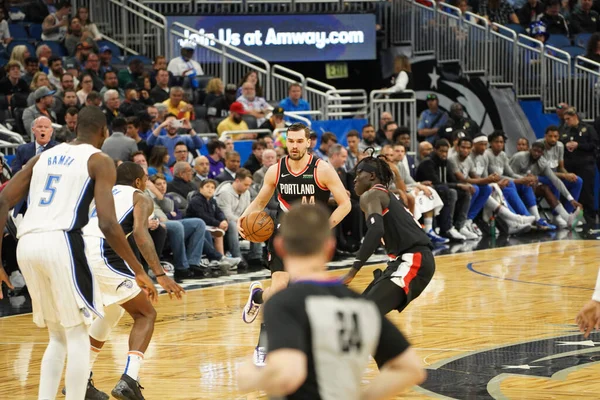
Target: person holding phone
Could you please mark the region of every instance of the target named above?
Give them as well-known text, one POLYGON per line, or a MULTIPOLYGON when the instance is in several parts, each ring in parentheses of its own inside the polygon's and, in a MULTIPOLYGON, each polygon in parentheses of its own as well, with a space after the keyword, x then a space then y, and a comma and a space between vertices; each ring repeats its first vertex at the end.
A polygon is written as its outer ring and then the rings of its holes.
POLYGON ((150 148, 157 146, 164 146, 167 148, 169 156, 168 166, 172 166, 176 160, 174 150, 177 143, 181 142, 185 143, 189 151, 193 152, 200 149, 203 145, 202 139, 198 136, 192 127, 188 119, 179 120, 172 114, 166 117, 164 122, 154 129, 153 134, 148 137, 147 143, 150 148), (189 136, 180 136, 177 132, 181 129, 189 131, 189 136), (165 128, 167 132, 167 136, 159 136, 163 128, 165 128))

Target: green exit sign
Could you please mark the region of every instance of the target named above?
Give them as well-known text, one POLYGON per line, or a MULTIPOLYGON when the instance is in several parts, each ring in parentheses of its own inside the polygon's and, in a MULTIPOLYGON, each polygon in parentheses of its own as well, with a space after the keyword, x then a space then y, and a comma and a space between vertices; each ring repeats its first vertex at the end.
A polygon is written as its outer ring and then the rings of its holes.
POLYGON ((346 62, 340 62, 336 63, 326 63, 326 79, 339 79, 348 78, 348 66, 346 62))

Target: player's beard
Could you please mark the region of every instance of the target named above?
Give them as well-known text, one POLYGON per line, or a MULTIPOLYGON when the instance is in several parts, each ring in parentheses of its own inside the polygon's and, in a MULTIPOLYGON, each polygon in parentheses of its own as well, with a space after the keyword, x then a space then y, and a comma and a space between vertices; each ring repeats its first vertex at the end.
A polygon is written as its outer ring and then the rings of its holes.
POLYGON ((297 160, 301 160, 305 155, 307 151, 306 149, 302 150, 299 150, 298 153, 295 154, 291 152, 289 154, 290 159, 297 161, 297 160))

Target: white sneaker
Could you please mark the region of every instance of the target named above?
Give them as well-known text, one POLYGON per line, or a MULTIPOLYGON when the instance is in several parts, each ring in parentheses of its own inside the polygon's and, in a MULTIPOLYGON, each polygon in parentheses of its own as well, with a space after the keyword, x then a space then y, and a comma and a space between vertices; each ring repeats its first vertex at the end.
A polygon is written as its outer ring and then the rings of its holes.
POLYGON ((553 220, 553 224, 559 229, 563 229, 567 227, 568 225, 566 221, 561 217, 559 215, 555 215, 553 220))
POLYGON ((20 272, 18 271, 13 271, 10 276, 9 279, 11 283, 15 290, 22 289, 26 284, 24 278, 20 272))
POLYGON ((253 356, 253 362, 255 366, 260 367, 264 367, 266 364, 266 349, 263 347, 259 347, 257 346, 254 351, 253 356))
POLYGON ((447 231, 445 236, 451 240, 462 241, 466 240, 466 237, 457 231, 455 227, 452 227, 451 229, 447 231))
POLYGON ((475 234, 480 237, 484 236, 483 235, 477 224, 472 221, 470 221, 469 229, 475 234))
POLYGON ((508 232, 510 235, 514 235, 527 232, 531 230, 531 225, 532 224, 512 222, 508 224, 508 232))
POLYGON ((256 291, 263 290, 263 287, 260 281, 255 281, 250 285, 249 290, 249 296, 247 301, 244 307, 242 316, 245 323, 251 323, 255 320, 262 305, 254 302, 253 300, 253 296, 256 291))
POLYGON ((567 228, 570 229, 574 229, 577 225, 578 222, 582 219, 583 215, 583 210, 579 208, 577 208, 574 212, 570 214, 568 220, 566 221, 567 223, 567 228))
POLYGON ((240 263, 242 259, 239 257, 227 257, 223 256, 223 258, 219 261, 227 263, 229 266, 229 270, 237 270, 237 267, 239 263, 240 263))
POLYGON ((527 224, 532 225, 536 220, 535 216, 527 216, 519 215, 519 223, 523 225, 523 224, 527 224))
POLYGON ((463 236, 468 240, 472 240, 479 239, 479 236, 471 231, 466 224, 459 230, 459 233, 463 236))

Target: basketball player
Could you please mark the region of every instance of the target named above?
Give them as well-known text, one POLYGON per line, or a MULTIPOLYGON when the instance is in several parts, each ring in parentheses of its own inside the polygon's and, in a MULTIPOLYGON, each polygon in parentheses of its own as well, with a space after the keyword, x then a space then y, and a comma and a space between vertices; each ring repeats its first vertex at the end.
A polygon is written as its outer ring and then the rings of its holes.
MULTIPOLYGON (((248 215, 256 211, 262 211, 277 189, 279 206, 279 215, 290 210, 290 204, 297 202, 303 204, 321 204, 326 206, 331 194, 338 206, 329 217, 329 224, 332 229, 351 211, 350 199, 337 173, 331 165, 308 153, 308 149, 310 145, 310 130, 301 123, 295 123, 288 128, 287 135, 287 147, 289 154, 267 170, 261 190, 255 199, 238 220, 238 230, 243 237, 245 233, 241 227, 242 220, 248 215)), ((274 252, 272 239, 268 242, 269 250, 269 266, 271 273, 271 286, 263 291, 261 282, 254 282, 250 287, 250 294, 243 311, 243 319, 247 324, 254 321, 262 304, 271 296, 289 285, 289 275, 284 270, 282 261, 274 252)), ((261 363, 265 360, 259 336, 259 344, 255 352, 257 363, 261 363)), ((261 333, 264 328, 264 323, 261 327, 261 333)), ((276 229, 279 222, 275 221, 276 229)))
POLYGON ((292 279, 290 286, 272 297, 265 307, 264 318, 267 328, 268 354, 269 362, 263 369, 247 363, 239 370, 238 383, 242 391, 262 390, 279 399, 387 399, 425 379, 425 373, 415 352, 398 329, 381 314, 374 303, 350 290, 328 274, 326 264, 335 251, 335 238, 326 223, 327 211, 320 206, 313 207, 298 205, 282 217, 280 233, 274 240, 276 251, 284 257, 285 267, 292 279), (371 353, 381 367, 381 373, 361 391, 362 374, 368 364, 371 353))
MULTIPOLYGON (((133 285, 134 276, 130 268, 114 251, 106 242, 93 204, 90 219, 83 231, 89 263, 100 286, 105 313, 104 318, 97 318, 90 327, 90 339, 91 343, 90 364, 91 368, 114 326, 118 323, 125 310, 130 314, 134 322, 130 335, 126 367, 120 380, 112 391, 112 396, 121 400, 134 400, 143 399, 138 380, 142 362, 153 333, 156 311, 147 297, 138 287, 133 285)), ((173 293, 179 300, 184 290, 166 275, 161 265, 148 229, 148 219, 154 211, 153 201, 144 192, 146 186, 147 176, 142 167, 132 162, 124 162, 117 169, 117 178, 113 193, 117 218, 126 236, 132 235, 141 254, 148 263, 157 278, 158 283, 166 290, 170 297, 173 293)), ((107 395, 89 386, 86 399, 109 399, 107 395)))
POLYGON ((42 360, 38 399, 55 399, 66 357, 68 357, 65 380, 68 390, 66 400, 80 400, 85 398, 89 375, 90 342, 87 325, 92 322, 93 314, 102 316, 102 303, 98 287, 86 258, 84 240, 81 231, 88 221, 90 203, 95 200, 100 227, 110 246, 134 270, 136 283, 144 290, 152 301, 157 301, 157 291, 133 253, 116 218, 112 189, 115 183, 115 167, 112 159, 99 150, 108 135, 105 117, 99 107, 89 106, 81 110, 78 116, 77 139, 70 143, 61 144, 34 157, 11 180, 0 194, 0 231, 4 230, 9 209, 28 194, 28 209, 18 229, 19 244, 17 250, 17 259, 31 295, 34 321, 39 327, 47 327, 49 331, 49 343, 42 360))
POLYGON ((427 235, 398 198, 388 191, 388 184, 393 177, 393 173, 384 159, 380 157, 366 157, 356 165, 355 191, 360 197, 360 206, 366 216, 368 230, 353 265, 343 279, 346 284, 350 282, 382 242, 390 260, 385 271, 378 270, 374 272, 374 279, 362 295, 374 301, 383 315, 395 309, 400 312, 413 300, 418 297, 432 279, 435 269, 435 261, 431 251, 432 245, 427 235))
POLYGON ((593 329, 600 330, 600 271, 599 269, 595 290, 591 299, 582 309, 578 314, 576 318, 576 323, 578 324, 580 331, 584 333, 584 337, 588 338, 593 329))

